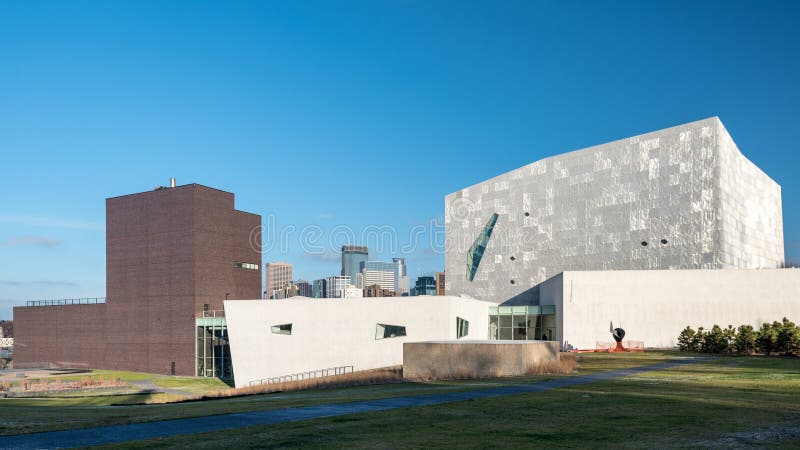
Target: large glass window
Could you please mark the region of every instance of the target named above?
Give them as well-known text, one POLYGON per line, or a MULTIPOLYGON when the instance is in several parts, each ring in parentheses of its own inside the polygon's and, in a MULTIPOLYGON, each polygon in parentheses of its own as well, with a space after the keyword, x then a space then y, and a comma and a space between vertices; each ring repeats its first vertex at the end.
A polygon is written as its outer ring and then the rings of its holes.
POLYGON ((555 305, 544 305, 542 306, 502 306, 489 308, 489 340, 556 340, 555 305))
POLYGON ((376 332, 375 339, 382 339, 398 337, 406 336, 406 327, 404 326, 382 324, 378 323, 376 327, 376 332))
POLYGON ((199 317, 195 319, 196 323, 195 331, 196 343, 196 376, 215 377, 225 380, 233 380, 233 374, 226 322, 224 317, 209 315, 209 317, 199 317))

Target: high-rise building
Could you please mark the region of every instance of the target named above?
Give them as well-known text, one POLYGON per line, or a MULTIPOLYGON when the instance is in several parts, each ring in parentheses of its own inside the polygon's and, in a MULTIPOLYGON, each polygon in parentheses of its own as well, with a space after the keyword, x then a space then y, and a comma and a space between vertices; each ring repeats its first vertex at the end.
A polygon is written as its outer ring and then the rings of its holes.
POLYGON ((351 278, 348 276, 331 276, 326 279, 326 288, 327 298, 343 298, 345 294, 345 289, 351 286, 351 278))
POLYGON ((269 262, 265 264, 265 285, 267 293, 267 297, 271 299, 274 298, 272 293, 284 288, 292 283, 292 264, 283 262, 269 262))
POLYGON ((298 280, 293 282, 297 287, 297 295, 305 297, 313 297, 313 290, 312 286, 308 281, 302 280, 298 280))
POLYGON ((291 298, 299 295, 298 285, 294 284, 287 284, 283 287, 275 290, 270 293, 269 298, 275 300, 291 298))
POLYGON ((407 275, 405 262, 405 258, 393 258, 392 261, 396 266, 395 271, 395 282, 394 291, 400 295, 409 292, 409 284, 407 275))
MULTIPOLYGON (((262 217, 234 209, 234 194, 196 184, 190 184, 106 199, 106 299, 96 299, 90 304, 80 301, 62 301, 57 304, 33 302, 29 306, 14 308, 15 344, 14 362, 17 367, 44 364, 191 376, 200 375, 231 377, 229 359, 202 359, 206 349, 199 347, 197 335, 203 316, 222 310, 225 299, 256 299, 261 297, 260 253, 251 247, 250 232, 260 226, 262 217)), ((227 334, 218 329, 213 345, 229 354, 227 334)))
POLYGON ((363 289, 364 293, 363 297, 391 297, 398 296, 398 294, 391 290, 382 289, 380 285, 374 284, 375 285, 368 286, 363 289))
POLYGON ((319 279, 313 280, 312 285, 312 298, 327 298, 327 279, 319 279))
MULTIPOLYGON (((341 249, 341 271, 340 275, 345 276, 349 276, 352 283, 356 285, 360 281, 356 275, 362 272, 363 265, 368 259, 368 249, 366 246, 344 245, 341 249)), ((357 287, 364 287, 362 285, 357 287)))
POLYGON ((398 268, 398 264, 394 262, 366 261, 363 265, 362 273, 363 275, 363 282, 365 286, 378 285, 383 289, 395 291, 395 278, 398 268))
POLYGON ((414 287, 412 291, 412 295, 416 296, 427 295, 436 295, 436 282, 434 277, 426 276, 418 277, 414 287))
POLYGON ((436 272, 436 296, 442 296, 446 295, 445 272, 436 272))

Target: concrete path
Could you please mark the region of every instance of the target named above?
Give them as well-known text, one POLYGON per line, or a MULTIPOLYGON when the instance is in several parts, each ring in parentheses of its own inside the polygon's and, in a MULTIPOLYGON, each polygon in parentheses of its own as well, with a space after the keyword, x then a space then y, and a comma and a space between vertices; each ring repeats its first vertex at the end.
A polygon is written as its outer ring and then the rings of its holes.
POLYGON ((152 382, 151 379, 146 380, 128 381, 127 383, 135 387, 144 392, 154 393, 159 392, 175 395, 183 397, 188 397, 194 395, 193 393, 179 389, 173 388, 168 388, 159 386, 152 382))
POLYGON ((543 382, 448 393, 390 398, 352 402, 219 415, 123 425, 29 434, 0 437, 0 448, 38 449, 45 448, 67 448, 119 443, 138 440, 225 430, 353 414, 441 404, 544 391, 559 388, 576 386, 594 382, 609 380, 640 373, 661 370, 680 365, 703 361, 709 358, 687 358, 679 360, 632 368, 599 373, 559 378, 543 382))

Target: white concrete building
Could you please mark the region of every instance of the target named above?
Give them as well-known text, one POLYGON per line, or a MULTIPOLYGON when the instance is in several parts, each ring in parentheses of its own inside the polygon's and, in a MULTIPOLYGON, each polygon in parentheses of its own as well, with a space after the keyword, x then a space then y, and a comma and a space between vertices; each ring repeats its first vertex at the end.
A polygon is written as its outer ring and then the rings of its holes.
POLYGON ((356 371, 402 365, 402 343, 435 340, 454 340, 460 337, 472 340, 487 338, 489 302, 446 296, 421 296, 350 299, 312 299, 296 297, 286 302, 264 302, 245 300, 229 300, 224 303, 236 387, 246 386, 255 380, 348 365, 352 365, 356 371))

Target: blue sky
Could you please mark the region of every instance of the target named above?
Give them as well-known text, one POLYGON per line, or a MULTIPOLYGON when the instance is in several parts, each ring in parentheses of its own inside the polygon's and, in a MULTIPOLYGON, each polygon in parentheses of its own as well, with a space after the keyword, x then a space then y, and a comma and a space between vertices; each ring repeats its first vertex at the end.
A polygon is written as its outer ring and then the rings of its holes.
MULTIPOLYGON (((196 182, 236 193, 237 208, 262 215, 287 236, 284 250, 276 243, 263 259, 294 262, 296 278, 312 279, 338 272, 338 258, 328 250, 312 255, 303 252, 300 237, 307 226, 318 227, 327 235, 346 228, 360 235, 368 226, 393 227, 400 247, 419 236, 413 251, 405 254, 411 278, 443 269, 444 260, 432 236, 442 220, 445 194, 547 156, 711 116, 719 116, 743 152, 783 187, 786 257, 800 260, 798 153, 796 132, 800 117, 800 39, 798 2, 512 2, 439 1, 289 2, 2 2, 0 11, 0 318, 11 317, 11 305, 30 299, 105 295, 104 198, 149 190, 175 176, 180 184, 196 182)), ((393 257, 389 244, 376 259, 393 257)))

